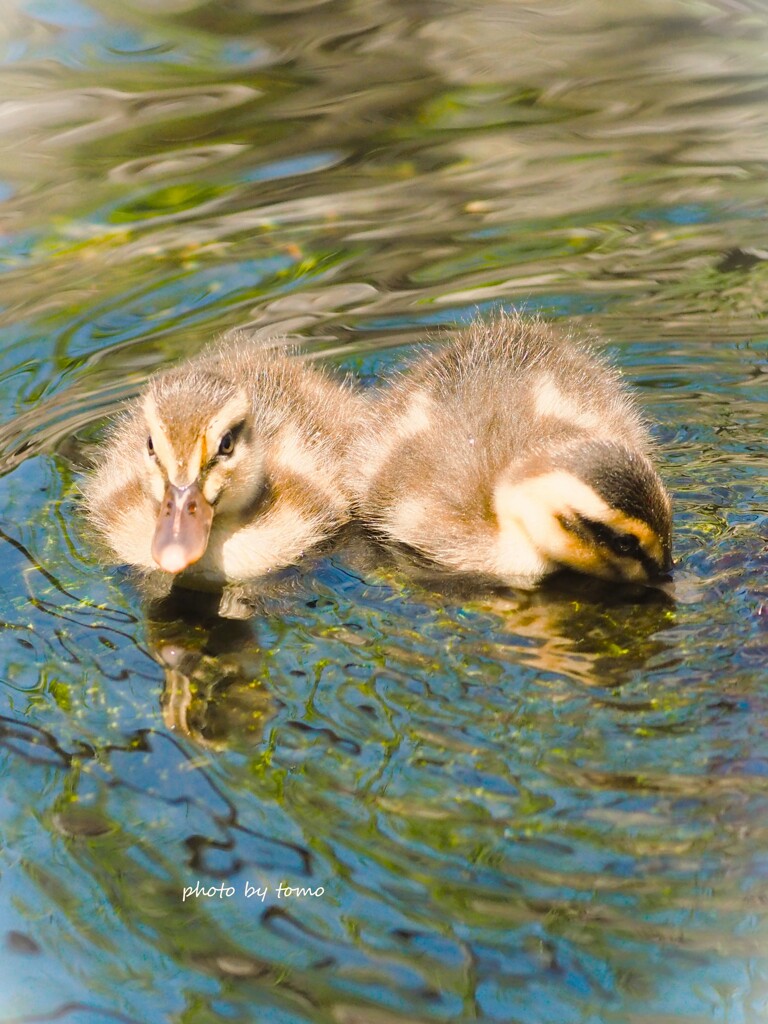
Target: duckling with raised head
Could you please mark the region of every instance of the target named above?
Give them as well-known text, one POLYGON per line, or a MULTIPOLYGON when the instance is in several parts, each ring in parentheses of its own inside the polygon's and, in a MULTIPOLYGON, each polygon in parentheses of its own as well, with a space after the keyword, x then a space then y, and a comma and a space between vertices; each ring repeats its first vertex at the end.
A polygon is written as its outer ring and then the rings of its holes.
POLYGON ((359 414, 359 399, 350 388, 297 358, 262 347, 240 334, 190 360, 151 378, 139 397, 129 405, 106 439, 83 489, 87 516, 116 560, 147 572, 159 570, 192 587, 217 585, 236 580, 248 580, 297 561, 307 549, 328 537, 349 519, 351 495, 343 473, 348 439, 359 414))
POLYGON ((493 577, 508 585, 529 588, 560 569, 569 569, 611 580, 646 582, 667 572, 671 565, 671 519, 669 498, 651 460, 653 446, 647 426, 619 373, 585 341, 562 333, 540 320, 504 314, 487 324, 476 322, 456 340, 417 360, 406 372, 371 396, 364 429, 351 451, 351 473, 360 517, 387 538, 408 546, 448 569, 493 577))

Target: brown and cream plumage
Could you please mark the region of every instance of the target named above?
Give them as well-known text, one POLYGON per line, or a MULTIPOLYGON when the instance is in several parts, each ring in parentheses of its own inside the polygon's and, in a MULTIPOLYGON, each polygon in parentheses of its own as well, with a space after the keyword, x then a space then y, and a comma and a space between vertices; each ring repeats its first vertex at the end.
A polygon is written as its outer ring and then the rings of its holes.
POLYGON ((350 516, 350 490, 343 471, 349 437, 359 416, 359 400, 352 389, 302 360, 258 345, 239 334, 186 362, 151 378, 139 398, 130 404, 107 437, 83 488, 87 515, 116 560, 148 572, 158 570, 172 575, 183 585, 195 587, 249 579, 297 561, 306 550, 333 534, 350 516))
POLYGON ((411 547, 449 569, 491 576, 511 585, 530 587, 563 567, 614 580, 646 581, 669 570, 671 535, 670 501, 651 460, 653 447, 647 427, 619 373, 587 344, 538 320, 502 314, 488 324, 476 322, 457 339, 419 358, 407 371, 369 397, 365 427, 350 453, 350 476, 360 517, 382 535, 411 547))

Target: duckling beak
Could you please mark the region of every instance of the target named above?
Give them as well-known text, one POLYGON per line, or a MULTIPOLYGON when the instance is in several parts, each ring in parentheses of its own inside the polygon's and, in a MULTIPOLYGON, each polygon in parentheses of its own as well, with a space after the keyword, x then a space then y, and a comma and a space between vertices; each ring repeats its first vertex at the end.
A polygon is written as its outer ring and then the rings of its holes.
POLYGON ((213 508, 204 497, 196 482, 184 487, 178 487, 169 483, 164 496, 157 522, 151 548, 152 557, 161 569, 176 574, 201 558, 207 547, 213 516, 213 508))

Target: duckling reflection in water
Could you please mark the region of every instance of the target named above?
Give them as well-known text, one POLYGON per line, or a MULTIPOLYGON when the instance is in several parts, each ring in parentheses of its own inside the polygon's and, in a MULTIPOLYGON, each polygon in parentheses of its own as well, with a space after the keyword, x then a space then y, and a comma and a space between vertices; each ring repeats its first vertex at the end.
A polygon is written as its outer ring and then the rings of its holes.
POLYGON ((347 441, 358 415, 359 400, 352 390, 302 361, 259 346, 240 334, 197 357, 153 378, 113 428, 83 489, 88 517, 115 559, 149 574, 157 570, 187 587, 202 588, 257 577, 298 560, 306 550, 328 537, 350 518, 350 496, 344 473, 347 441))
POLYGON ((669 498, 650 459, 653 447, 649 431, 620 375, 584 342, 560 334, 541 321, 503 314, 489 324, 476 322, 454 342, 418 360, 408 371, 371 398, 365 428, 351 450, 351 475, 360 517, 383 536, 404 544, 450 570, 486 575, 516 587, 531 588, 558 570, 568 569, 614 581, 649 582, 668 572, 671 566, 671 518, 669 498))
MULTIPOLYGON (((372 600, 386 612, 389 626, 383 645, 387 671, 405 678, 422 657, 432 658, 434 654, 424 654, 421 641, 413 649, 412 636, 443 637, 449 644, 446 671, 461 671, 467 679, 478 676, 478 665, 513 663, 536 670, 538 685, 566 695, 574 692, 561 686, 566 678, 579 685, 618 689, 631 680, 633 670, 643 670, 653 658, 669 649, 662 634, 674 626, 676 601, 667 588, 639 583, 618 583, 568 571, 549 578, 536 587, 511 589, 497 577, 448 571, 409 547, 373 537, 355 525, 344 529, 331 557, 366 587, 374 586, 362 600, 372 600), (420 626, 414 626, 414 612, 420 626)), ((481 678, 496 678, 484 668, 479 671, 481 678)))
MULTIPOLYGON (((205 747, 251 749, 261 742, 265 726, 276 712, 277 706, 268 684, 268 671, 254 616, 249 619, 223 617, 217 596, 179 588, 162 599, 148 600, 144 606, 149 649, 163 670, 164 678, 161 707, 165 726, 205 747)), ((257 598, 253 612, 259 611, 266 615, 278 613, 281 603, 278 597, 268 594, 262 602, 257 598)))

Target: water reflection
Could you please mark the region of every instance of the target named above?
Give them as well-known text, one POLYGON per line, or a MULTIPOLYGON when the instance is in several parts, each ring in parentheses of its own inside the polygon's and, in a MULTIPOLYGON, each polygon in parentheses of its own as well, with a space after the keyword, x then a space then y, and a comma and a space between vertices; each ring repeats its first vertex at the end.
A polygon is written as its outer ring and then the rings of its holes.
MULTIPOLYGON (((480 624, 484 654, 513 668, 524 666, 545 678, 566 678, 580 686, 598 687, 606 694, 597 701, 620 700, 620 689, 633 674, 666 654, 663 662, 671 671, 676 660, 665 645, 663 633, 675 624, 674 601, 663 591, 645 587, 609 586, 564 575, 541 591, 511 592, 486 581, 442 573, 406 551, 380 545, 358 528, 351 527, 334 546, 340 569, 365 587, 383 588, 398 596, 406 617, 409 601, 424 602, 433 616, 448 616, 452 629, 462 636, 466 658, 478 653, 476 633, 480 624)), ((165 726, 205 745, 253 749, 262 741, 264 729, 275 712, 275 696, 271 693, 269 655, 260 639, 264 621, 287 615, 293 601, 302 600, 302 586, 297 575, 290 572, 277 581, 230 586, 220 593, 201 594, 176 589, 144 603, 149 649, 165 674, 161 701, 165 726)), ((386 648, 387 673, 412 673, 419 663, 410 653, 399 665, 397 655, 407 653, 388 642, 386 648)), ((336 631, 346 645, 358 646, 354 631, 336 631)), ((347 661, 346 670, 363 671, 367 658, 356 658, 357 665, 347 661)))
POLYGON ((480 577, 445 572, 406 548, 376 542, 361 531, 348 531, 341 545, 342 557, 355 573, 377 579, 396 590, 407 603, 414 583, 418 587, 412 598, 454 617, 458 613, 475 628, 474 615, 479 618, 482 635, 493 637, 499 646, 497 658, 570 678, 583 685, 618 686, 649 659, 665 649, 662 632, 674 625, 674 589, 606 583, 563 572, 548 584, 533 591, 512 591, 480 577))
POLYGON ((148 624, 147 636, 150 649, 163 670, 164 680, 161 702, 163 722, 167 728, 205 745, 255 748, 262 740, 265 727, 274 713, 273 700, 268 684, 268 672, 262 662, 258 633, 258 616, 264 613, 266 604, 252 590, 246 595, 231 587, 225 594, 189 594, 176 590, 166 597, 149 602, 145 607, 148 624))

